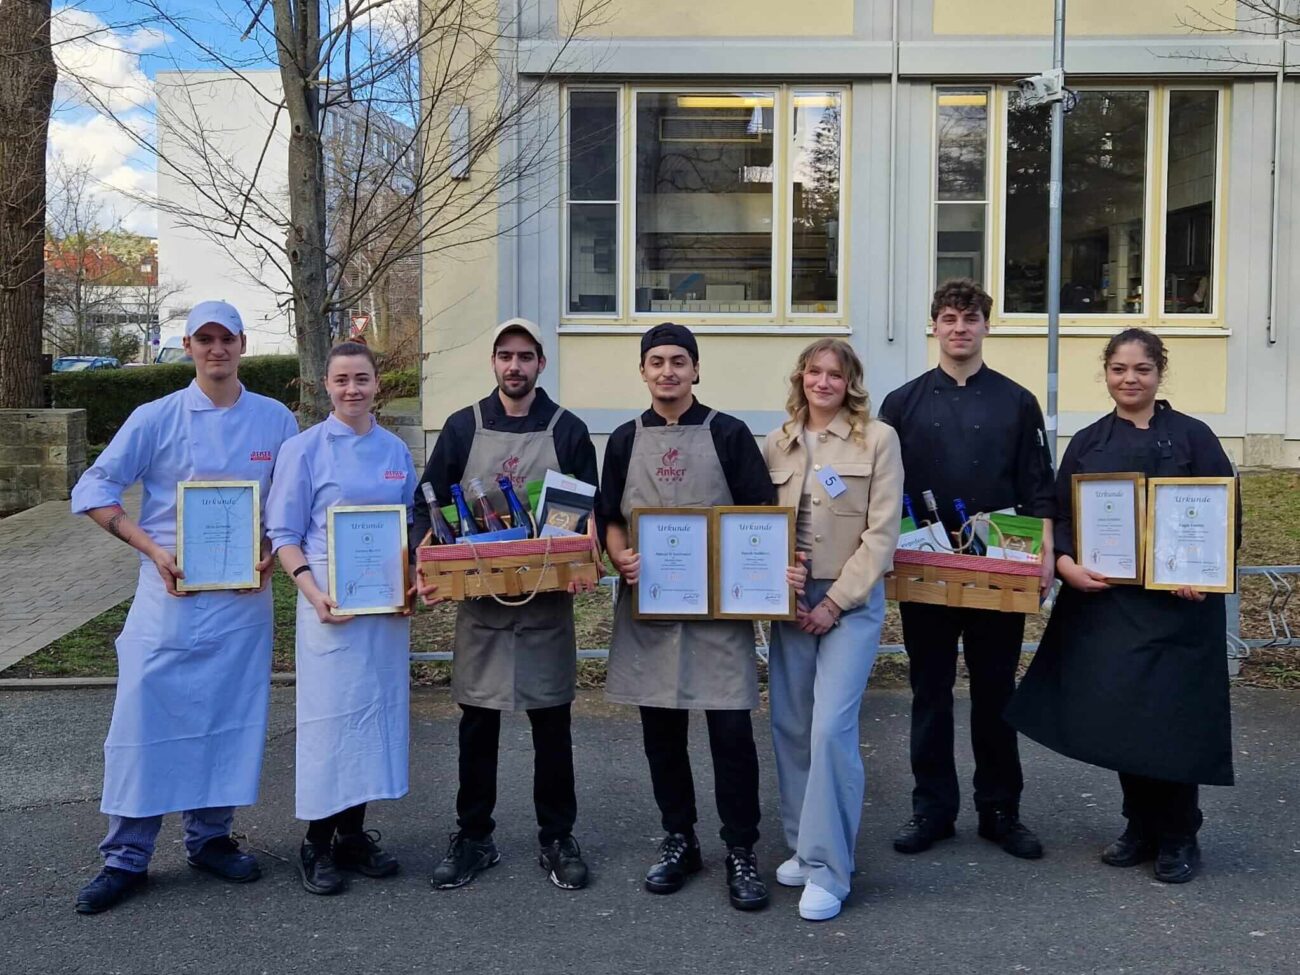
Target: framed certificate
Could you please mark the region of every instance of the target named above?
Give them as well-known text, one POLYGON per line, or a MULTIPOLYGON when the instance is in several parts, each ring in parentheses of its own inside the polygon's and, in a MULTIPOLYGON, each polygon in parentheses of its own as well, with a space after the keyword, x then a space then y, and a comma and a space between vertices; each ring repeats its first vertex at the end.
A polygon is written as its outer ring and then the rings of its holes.
POLYGON ((795 618, 797 596, 786 580, 786 569, 795 561, 795 509, 766 506, 721 506, 713 509, 713 537, 711 549, 711 564, 716 594, 713 618, 791 620, 795 618))
POLYGON ((335 506, 328 509, 327 535, 329 596, 338 606, 332 611, 338 616, 395 613, 406 608, 408 560, 407 539, 407 507, 399 505, 335 506))
POLYGON ((177 483, 176 559, 178 567, 185 575, 175 584, 178 591, 258 589, 260 581, 256 566, 259 560, 261 537, 260 508, 260 485, 258 481, 190 481, 177 483))
POLYGON ((1146 557, 1145 587, 1149 589, 1170 590, 1188 586, 1203 592, 1224 593, 1235 591, 1236 480, 1232 477, 1205 477, 1201 478, 1151 478, 1147 480, 1146 557))
POLYGON ((1075 559, 1083 567, 1106 577, 1107 582, 1113 585, 1142 585, 1144 573, 1143 544, 1145 504, 1145 475, 1137 472, 1074 474, 1072 480, 1075 559))
POLYGON ((632 587, 633 617, 639 619, 710 619, 712 609, 710 577, 710 532, 712 517, 710 508, 647 508, 633 510, 630 529, 632 547, 641 557, 638 583, 632 587))

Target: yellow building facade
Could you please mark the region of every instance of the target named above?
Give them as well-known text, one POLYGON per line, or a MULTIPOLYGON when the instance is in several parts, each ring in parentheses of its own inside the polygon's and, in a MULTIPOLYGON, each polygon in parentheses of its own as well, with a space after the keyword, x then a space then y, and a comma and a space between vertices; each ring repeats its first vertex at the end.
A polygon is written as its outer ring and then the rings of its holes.
MULTIPOLYGON (((423 423, 430 443, 449 413, 487 394, 492 325, 515 314, 538 321, 545 337, 547 391, 585 418, 598 441, 649 402, 637 370, 640 332, 663 320, 689 324, 701 338, 702 401, 743 417, 758 436, 782 421, 789 373, 799 349, 818 335, 842 335, 863 357, 874 402, 933 364, 936 352, 927 331, 931 292, 948 277, 974 277, 995 297, 987 361, 1046 399, 1047 109, 1025 103, 1015 82, 1051 67, 1051 0, 710 0, 618 0, 593 9, 590 0, 527 0, 503 13, 518 90, 533 92, 525 117, 456 184, 466 199, 508 170, 514 177, 464 230, 465 244, 425 261, 423 423)), ((1064 439, 1108 408, 1098 356, 1109 335, 1134 324, 1164 335, 1172 362, 1165 392, 1177 408, 1207 420, 1240 463, 1300 466, 1300 343, 1294 333, 1300 242, 1292 228, 1300 211, 1294 168, 1300 146, 1300 66, 1300 52, 1270 25, 1215 0, 1074 0, 1068 5, 1059 434, 1064 439)))

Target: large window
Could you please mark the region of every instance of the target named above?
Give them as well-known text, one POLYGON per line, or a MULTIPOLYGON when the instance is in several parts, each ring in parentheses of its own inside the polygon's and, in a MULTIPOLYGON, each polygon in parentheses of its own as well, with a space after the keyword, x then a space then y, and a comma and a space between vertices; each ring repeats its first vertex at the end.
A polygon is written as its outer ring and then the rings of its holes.
MULTIPOLYGON (((1065 118, 1062 184, 1062 249, 1060 307, 1064 317, 1127 316, 1155 321, 1161 317, 1215 314, 1216 220, 1220 162, 1220 90, 1155 87, 1082 88, 1065 118)), ((1046 314, 1049 202, 1050 110, 1026 106, 1015 89, 939 88, 935 99, 934 281, 973 276, 998 296, 998 314, 1036 316, 1046 314), (1001 226, 1000 256, 988 258, 992 226, 1001 226), (1003 107, 1000 115, 989 110, 996 100, 1003 107)))
POLYGON ((843 308, 841 261, 844 92, 832 89, 809 90, 774 86, 747 90, 620 90, 575 88, 568 90, 568 175, 565 314, 568 319, 617 322, 670 316, 699 322, 774 324, 838 316, 843 308), (632 149, 624 155, 617 149, 624 137, 632 149), (619 240, 628 242, 627 253, 620 253, 619 240))

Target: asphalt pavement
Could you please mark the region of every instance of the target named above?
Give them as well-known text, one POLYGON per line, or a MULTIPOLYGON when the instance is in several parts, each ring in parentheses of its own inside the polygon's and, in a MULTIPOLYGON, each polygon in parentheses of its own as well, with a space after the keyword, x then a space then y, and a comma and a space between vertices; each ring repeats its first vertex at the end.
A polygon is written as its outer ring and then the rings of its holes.
MULTIPOLYGON (((1101 865, 1096 854, 1122 827, 1115 776, 1022 743, 1027 785, 1021 814, 1048 846, 1043 861, 1017 861, 977 836, 969 799, 970 747, 959 740, 959 767, 967 794, 958 838, 912 858, 894 853, 889 838, 909 813, 907 693, 896 689, 871 690, 863 704, 862 747, 869 777, 853 894, 839 918, 816 925, 797 919, 798 891, 777 887, 771 873, 787 853, 780 839, 766 711, 756 716, 763 767, 764 835, 757 849, 774 894, 769 910, 744 915, 728 906, 703 720, 693 720, 692 740, 706 867, 682 892, 668 897, 646 894, 640 882, 661 838, 635 713, 586 692, 575 707, 574 735, 580 806, 577 835, 594 873, 592 886, 576 893, 554 889, 538 866, 531 802, 531 745, 525 716, 509 716, 503 725, 497 834, 502 863, 458 891, 433 891, 427 879, 454 826, 456 711, 445 690, 418 690, 412 702, 412 793, 401 801, 372 804, 367 825, 383 831, 383 845, 402 860, 402 874, 386 880, 357 879, 343 896, 322 899, 303 892, 292 864, 303 829, 293 818, 293 689, 275 688, 261 803, 238 814, 236 828, 259 853, 265 874, 258 883, 233 887, 186 867, 177 816, 167 818, 146 891, 107 914, 83 918, 72 911, 76 890, 99 869, 101 746, 111 712, 111 689, 0 693, 0 973, 148 973, 657 973, 1037 973, 1041 975, 1235 975, 1300 972, 1300 695, 1242 688, 1233 691, 1238 786, 1203 790, 1205 872, 1190 885, 1155 883, 1147 866, 1122 871, 1101 865)), ((966 702, 960 700, 959 738, 966 727, 966 702)))

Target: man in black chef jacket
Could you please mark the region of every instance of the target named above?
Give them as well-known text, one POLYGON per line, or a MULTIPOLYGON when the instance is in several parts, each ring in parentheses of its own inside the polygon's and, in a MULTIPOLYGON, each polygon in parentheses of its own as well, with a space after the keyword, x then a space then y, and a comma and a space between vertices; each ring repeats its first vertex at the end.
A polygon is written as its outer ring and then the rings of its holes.
MULTIPOLYGON (((435 868, 431 882, 438 889, 458 888, 500 859, 492 839, 501 712, 524 710, 530 720, 534 750, 534 801, 539 830, 540 862, 557 888, 578 889, 587 884, 588 871, 571 831, 577 816, 569 714, 576 687, 576 647, 571 594, 548 591, 518 606, 503 606, 489 598, 467 599, 457 606, 452 695, 462 711, 459 732, 459 788, 456 801, 458 829, 443 860, 435 868)), ((523 502, 527 482, 543 479, 548 468, 596 485, 597 469, 595 450, 583 421, 551 400, 537 382, 546 363, 540 330, 533 322, 518 317, 499 324, 493 335, 492 366, 497 386, 487 397, 449 416, 432 453, 421 483, 429 482, 440 506, 450 502, 453 483, 466 488, 477 477, 501 514, 507 510, 497 480, 509 476, 516 494, 523 502)), ((422 539, 430 526, 430 514, 422 490, 416 491, 412 538, 422 539)))
MULTIPOLYGON (((1032 393, 983 364, 982 349, 992 305, 991 297, 971 280, 947 281, 934 295, 930 314, 939 349, 939 365, 888 395, 878 413, 899 435, 905 472, 905 489, 918 516, 924 518, 922 492, 932 490, 945 527, 952 533, 961 525, 953 501, 962 500, 969 515, 1012 508, 1019 514, 1044 518, 1042 587, 1045 593, 1055 575, 1052 546, 1053 478, 1042 413, 1032 393)), ((938 840, 953 836, 960 803, 954 756, 953 695, 958 640, 962 642, 969 676, 972 745, 975 758, 974 799, 979 818, 978 832, 1014 856, 1040 858, 1043 846, 1018 817, 1023 783, 1015 731, 1002 718, 1014 688, 1026 617, 1021 614, 903 602, 900 606, 912 690, 911 761, 914 778, 913 816, 897 833, 893 845, 901 853, 921 853, 938 840)))

